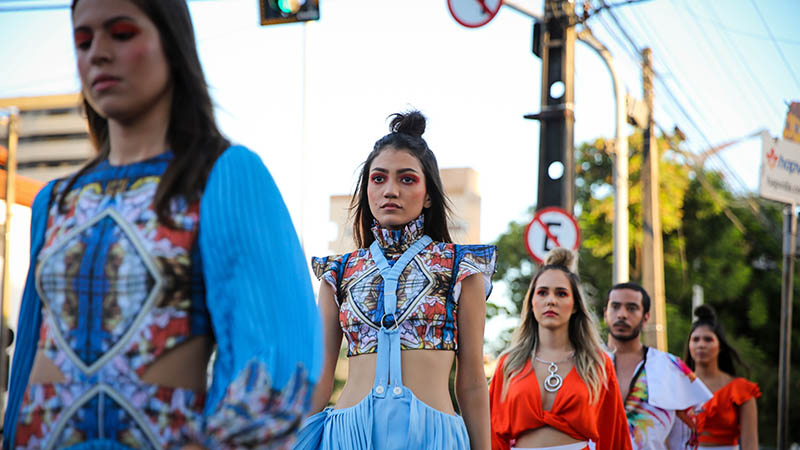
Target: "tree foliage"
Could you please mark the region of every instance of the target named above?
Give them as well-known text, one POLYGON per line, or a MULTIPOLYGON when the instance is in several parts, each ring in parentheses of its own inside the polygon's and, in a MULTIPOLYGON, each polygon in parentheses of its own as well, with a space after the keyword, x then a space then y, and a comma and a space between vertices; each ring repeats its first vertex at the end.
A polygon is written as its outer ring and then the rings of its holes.
MULTIPOLYGON (((689 166, 680 148, 681 142, 674 136, 661 136, 658 140, 660 163, 659 197, 663 239, 669 351, 683 357, 692 318, 692 297, 695 290, 702 289, 705 302, 715 308, 731 342, 739 351, 750 370, 736 373, 758 382, 762 392, 759 402, 759 436, 762 443, 774 443, 776 439, 779 329, 781 281, 780 205, 728 190, 721 175, 715 172, 689 166)), ((597 317, 601 318, 605 294, 612 284, 613 221, 612 162, 608 152, 612 147, 600 139, 580 145, 576 152, 576 213, 581 230, 580 271, 585 293, 597 317)), ((514 222, 495 242, 499 251, 497 276, 505 282, 511 306, 503 307, 491 304, 488 310, 490 315, 501 314, 517 315, 535 267, 524 248, 522 236, 527 222, 514 222)), ((642 160, 642 135, 638 133, 630 137, 629 180, 629 220, 631 279, 638 282, 641 278, 642 216, 640 171, 642 160)), ((794 319, 792 339, 794 374, 790 382, 790 392, 800 392, 800 320, 794 319)), ((800 395, 790 396, 790 409, 796 416, 800 410, 800 395)), ((800 428, 790 430, 790 441, 800 441, 800 428)), ((795 294, 794 308, 796 312, 800 302, 795 294)), ((507 342, 510 333, 501 336, 507 342)))

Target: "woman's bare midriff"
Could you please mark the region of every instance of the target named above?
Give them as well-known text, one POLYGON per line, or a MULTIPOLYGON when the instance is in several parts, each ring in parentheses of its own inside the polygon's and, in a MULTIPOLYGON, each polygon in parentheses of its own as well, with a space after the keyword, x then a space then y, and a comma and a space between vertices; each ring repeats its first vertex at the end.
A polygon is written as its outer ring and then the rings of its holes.
MULTIPOLYGON (((197 336, 173 348, 149 366, 141 378, 142 382, 162 386, 187 389, 199 392, 206 392, 207 366, 213 346, 213 340, 207 336, 197 336)), ((29 384, 62 383, 66 381, 65 377, 58 367, 41 351, 37 351, 29 380, 29 384)))
POLYGON ((519 436, 516 440, 515 447, 522 448, 540 448, 552 446, 565 445, 577 443, 583 441, 575 439, 568 435, 549 426, 526 431, 519 436))
MULTIPOLYGON (((401 352, 402 362, 403 385, 412 391, 417 398, 427 405, 447 414, 454 415, 455 413, 449 391, 449 374, 455 358, 455 351, 437 350, 405 350, 401 352)), ((355 406, 369 394, 374 384, 376 369, 377 353, 353 356, 348 358, 348 376, 344 387, 334 408, 341 409, 355 406)))

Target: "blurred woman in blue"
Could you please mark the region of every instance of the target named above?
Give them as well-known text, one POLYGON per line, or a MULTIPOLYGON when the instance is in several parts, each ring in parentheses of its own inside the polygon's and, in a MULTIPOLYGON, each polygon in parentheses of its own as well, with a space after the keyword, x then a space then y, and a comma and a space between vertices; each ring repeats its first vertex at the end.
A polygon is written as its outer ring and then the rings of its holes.
POLYGON ((258 156, 243 147, 233 146, 219 133, 196 49, 192 24, 185 0, 74 0, 72 4, 73 36, 89 130, 98 155, 74 175, 50 183, 38 194, 33 207, 30 268, 22 303, 5 420, 4 448, 118 449, 288 447, 309 404, 311 391, 319 370, 319 319, 298 239, 278 189, 258 156), (207 363, 216 349, 212 382, 207 390, 207 363))

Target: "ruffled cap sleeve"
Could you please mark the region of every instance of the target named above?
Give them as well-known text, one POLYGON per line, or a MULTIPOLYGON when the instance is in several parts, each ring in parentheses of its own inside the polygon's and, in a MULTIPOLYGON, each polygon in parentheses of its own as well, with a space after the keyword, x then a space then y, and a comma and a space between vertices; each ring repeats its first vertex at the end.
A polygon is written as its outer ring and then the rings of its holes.
POLYGON ((495 245, 456 245, 456 256, 458 263, 458 268, 456 284, 460 284, 465 278, 475 274, 482 274, 485 288, 485 293, 487 300, 492 290, 492 277, 496 271, 497 249, 495 245))
POLYGON ((736 378, 733 382, 731 393, 731 400, 735 405, 739 406, 753 398, 759 398, 761 395, 761 391, 757 384, 744 378, 736 378))
POLYGON ((329 282, 335 289, 338 284, 340 275, 343 270, 343 255, 331 255, 323 257, 311 257, 311 266, 314 274, 318 280, 323 280, 329 282))

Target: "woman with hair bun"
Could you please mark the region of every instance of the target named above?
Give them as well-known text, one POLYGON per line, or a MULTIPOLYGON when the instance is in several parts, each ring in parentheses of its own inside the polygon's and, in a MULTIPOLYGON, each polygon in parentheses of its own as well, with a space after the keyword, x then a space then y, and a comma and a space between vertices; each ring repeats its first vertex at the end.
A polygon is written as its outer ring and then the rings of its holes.
POLYGON ((590 441, 599 450, 630 450, 631 445, 625 413, 612 362, 605 352, 594 322, 585 304, 580 290, 575 252, 557 247, 549 253, 543 266, 531 283, 522 305, 521 322, 513 335, 511 346, 501 356, 490 385, 490 402, 493 450, 526 449, 581 450, 590 449, 590 441))
POLYGON ((760 390, 756 384, 742 377, 736 377, 736 365, 746 366, 742 361, 737 352, 727 341, 722 326, 717 320, 714 310, 705 304, 694 309, 697 319, 693 324, 686 344, 684 357, 687 364, 702 381, 713 393, 713 397, 704 404, 697 412, 697 439, 701 448, 712 448, 716 450, 738 450, 741 443, 741 450, 758 450, 757 411, 756 398, 760 397, 760 390))
POLYGON ((312 259, 313 270, 322 281, 318 298, 324 326, 324 369, 313 398, 312 411, 322 411, 308 418, 300 433, 295 449, 488 449, 490 445, 488 394, 483 365, 483 339, 486 299, 491 290, 491 278, 495 270, 496 248, 490 245, 453 245, 448 229, 448 206, 435 157, 422 136, 427 121, 419 111, 391 115, 390 133, 378 140, 364 163, 352 202, 354 239, 359 249, 344 255, 312 259), (348 341, 348 379, 335 405, 324 409, 331 396, 333 380, 343 334, 348 341), (456 360, 455 392, 462 416, 456 415, 449 392, 449 374, 456 360))

